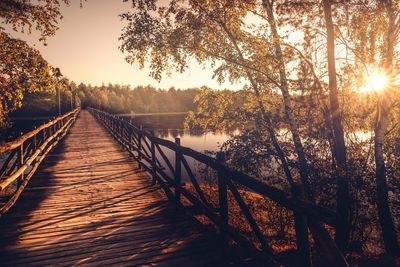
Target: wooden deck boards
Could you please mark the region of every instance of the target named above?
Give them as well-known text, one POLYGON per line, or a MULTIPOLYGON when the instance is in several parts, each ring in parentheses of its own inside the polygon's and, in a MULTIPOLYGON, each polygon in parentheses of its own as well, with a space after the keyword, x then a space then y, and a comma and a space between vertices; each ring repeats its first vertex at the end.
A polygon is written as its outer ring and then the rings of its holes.
POLYGON ((217 239, 200 233, 191 224, 188 218, 181 215, 170 205, 159 187, 151 185, 151 180, 146 173, 139 169, 137 164, 131 160, 106 131, 87 111, 82 111, 67 137, 51 152, 33 178, 17 203, 10 212, 0 219, 0 266, 13 266, 17 265, 40 266, 49 265, 66 266, 77 265, 81 266, 128 265, 195 266, 218 266, 226 264, 221 254, 220 245, 217 239))

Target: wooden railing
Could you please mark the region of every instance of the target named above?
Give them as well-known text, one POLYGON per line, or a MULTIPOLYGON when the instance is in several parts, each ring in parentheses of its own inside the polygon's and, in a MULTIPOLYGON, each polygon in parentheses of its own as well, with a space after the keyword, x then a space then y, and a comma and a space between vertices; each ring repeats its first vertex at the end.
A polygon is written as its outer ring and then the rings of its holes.
POLYGON ((312 266, 311 247, 309 234, 310 232, 327 266, 348 266, 346 260, 332 239, 330 233, 326 230, 326 226, 334 226, 337 218, 334 212, 305 200, 300 186, 295 186, 290 195, 279 189, 269 186, 257 179, 228 167, 224 162, 224 157, 223 153, 218 153, 216 158, 203 154, 186 147, 181 146, 179 137, 173 142, 158 138, 148 131, 136 126, 124 119, 90 107, 90 112, 97 118, 131 156, 138 161, 140 166, 152 176, 154 184, 157 181, 170 200, 177 204, 185 212, 191 214, 203 214, 218 227, 221 237, 228 242, 232 240, 243 247, 250 250, 266 261, 266 265, 279 266, 274 250, 270 246, 243 197, 243 192, 251 192, 260 196, 268 198, 280 206, 293 211, 297 248, 301 266, 312 266), (215 192, 218 196, 217 206, 213 204, 206 198, 202 185, 197 181, 195 173, 188 162, 189 158, 203 164, 217 172, 218 182, 215 192), (228 217, 230 205, 227 195, 231 195, 250 226, 260 245, 258 246, 231 224, 228 217), (191 187, 182 185, 182 174, 185 170, 191 187), (173 150, 175 160, 171 162, 164 151, 173 150), (191 203, 190 209, 183 202, 182 196, 191 203))
POLYGON ((9 210, 17 200, 32 176, 35 172, 45 157, 51 150, 65 135, 70 127, 76 119, 80 110, 78 108, 70 112, 54 119, 23 135, 15 140, 7 143, 0 146, 0 152, 4 158, 3 162, 0 166, 0 217, 9 210))

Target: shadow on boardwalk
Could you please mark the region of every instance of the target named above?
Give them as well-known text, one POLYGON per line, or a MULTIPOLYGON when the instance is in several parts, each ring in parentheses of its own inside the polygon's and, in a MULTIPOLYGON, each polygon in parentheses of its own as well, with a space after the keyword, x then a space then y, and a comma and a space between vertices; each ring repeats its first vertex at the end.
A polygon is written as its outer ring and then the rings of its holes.
POLYGON ((127 154, 120 149, 110 136, 87 111, 83 111, 69 134, 47 158, 28 186, 14 208, 0 220, 1 233, 0 244, 0 261, 2 266, 21 265, 89 265, 93 266, 114 265, 140 265, 147 264, 177 266, 213 266, 230 265, 222 254, 220 242, 214 237, 203 234, 192 226, 189 219, 178 213, 168 202, 159 187, 151 185, 151 179, 130 160, 127 154))

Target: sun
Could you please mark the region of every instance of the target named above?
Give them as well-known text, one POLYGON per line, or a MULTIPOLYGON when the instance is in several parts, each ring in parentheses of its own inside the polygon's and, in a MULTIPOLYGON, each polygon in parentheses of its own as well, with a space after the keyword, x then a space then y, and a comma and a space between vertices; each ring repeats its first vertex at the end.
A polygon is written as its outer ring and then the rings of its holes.
POLYGON ((366 84, 362 89, 361 87, 361 91, 366 93, 375 92, 379 93, 385 89, 388 83, 388 78, 384 73, 380 72, 374 72, 366 78, 366 84))
POLYGON ((369 87, 370 87, 374 90, 380 92, 378 91, 382 91, 387 85, 388 79, 385 74, 379 73, 375 73, 369 77, 369 87))

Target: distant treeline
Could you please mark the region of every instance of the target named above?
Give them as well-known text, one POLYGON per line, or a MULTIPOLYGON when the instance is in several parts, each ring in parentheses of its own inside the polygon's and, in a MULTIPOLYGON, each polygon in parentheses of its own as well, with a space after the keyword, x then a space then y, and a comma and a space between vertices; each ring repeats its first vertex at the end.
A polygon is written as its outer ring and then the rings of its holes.
MULTIPOLYGON (((173 112, 184 112, 197 109, 194 100, 195 96, 199 94, 202 89, 198 88, 180 89, 171 88, 167 90, 163 89, 157 89, 151 86, 138 86, 134 88, 124 85, 113 84, 98 86, 86 85, 82 83, 78 85, 71 81, 61 92, 61 109, 62 113, 70 110, 72 106, 77 106, 79 103, 83 108, 90 107, 95 107, 115 114, 126 113, 173 112)), ((27 93, 24 97, 22 107, 12 113, 11 117, 53 116, 58 115, 58 97, 57 93, 40 92, 36 93, 27 93)))
POLYGON ((172 88, 167 90, 161 89, 157 89, 151 86, 139 86, 132 89, 128 86, 115 85, 101 86, 100 87, 81 84, 77 87, 77 94, 82 103, 82 107, 90 106, 102 109, 112 113, 126 113, 135 112, 139 113, 158 112, 183 112, 196 109, 193 101, 196 95, 200 92, 199 88, 184 89, 184 90, 172 88))

